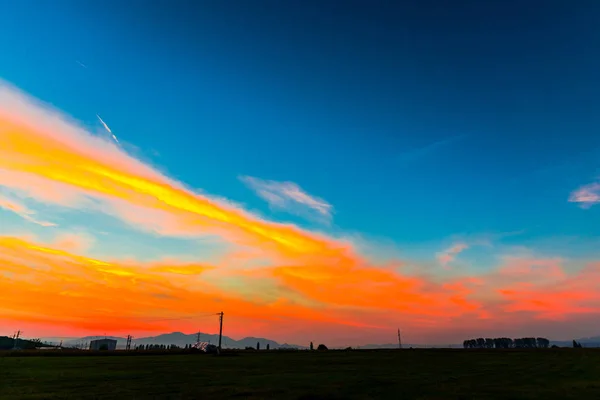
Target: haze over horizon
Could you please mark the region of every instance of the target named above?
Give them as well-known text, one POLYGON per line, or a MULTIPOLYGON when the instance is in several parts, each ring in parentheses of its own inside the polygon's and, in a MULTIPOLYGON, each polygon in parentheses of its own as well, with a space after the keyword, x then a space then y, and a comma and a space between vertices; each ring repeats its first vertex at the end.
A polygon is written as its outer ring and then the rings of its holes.
POLYGON ((5 5, 0 23, 0 336, 21 329, 28 337, 152 335, 168 332, 218 332, 218 312, 225 312, 223 335, 233 337, 255 336, 299 345, 312 341, 334 346, 394 342, 396 328, 402 328, 405 343, 458 343, 473 337, 545 337, 559 340, 600 335, 600 105, 599 2, 581 1, 577 7, 558 1, 455 1, 312 1, 138 2, 56 0, 51 2, 25 0, 5 5))

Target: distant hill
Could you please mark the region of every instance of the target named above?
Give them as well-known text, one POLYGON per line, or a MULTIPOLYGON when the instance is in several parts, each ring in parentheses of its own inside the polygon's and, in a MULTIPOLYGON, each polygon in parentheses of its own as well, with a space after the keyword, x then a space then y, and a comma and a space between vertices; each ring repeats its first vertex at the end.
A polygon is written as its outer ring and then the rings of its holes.
MULTIPOLYGON (((150 337, 133 338, 132 342, 132 346, 143 345, 169 345, 173 344, 182 347, 193 344, 197 341, 197 333, 191 334, 185 334, 181 332, 173 332, 150 337)), ((246 347, 255 347, 259 342, 261 349, 265 349, 268 344, 271 349, 288 348, 307 348, 302 346, 285 344, 280 344, 275 341, 266 338, 248 337, 239 340, 235 340, 227 336, 222 336, 222 348, 238 348, 243 349, 246 347)), ((90 341, 105 338, 117 340, 117 348, 125 348, 127 339, 125 337, 103 336, 89 336, 85 337, 67 340, 63 340, 63 346, 68 347, 85 347, 87 342, 88 346, 90 341)), ((200 333, 200 341, 214 344, 218 344, 219 335, 215 334, 200 333)))
MULTIPOLYGON (((292 348, 301 349, 307 349, 309 346, 301 346, 287 343, 281 344, 270 339, 254 337, 248 337, 238 340, 233 339, 227 336, 222 336, 222 348, 234 348, 243 349, 247 347, 256 348, 257 341, 260 344, 261 349, 265 349, 268 343, 271 349, 288 349, 292 348)), ((195 343, 197 339, 197 334, 187 334, 180 332, 173 332, 150 337, 133 338, 132 344, 133 346, 150 344, 167 345, 173 344, 182 347, 195 343)), ((117 340, 117 348, 125 348, 126 342, 126 337, 102 336, 88 336, 80 338, 60 338, 63 342, 63 346, 68 347, 83 347, 91 341, 97 339, 108 338, 117 340)), ((463 348, 462 344, 434 344, 430 345, 414 344, 403 344, 403 348, 463 348)), ((398 348, 398 343, 388 343, 386 344, 370 344, 352 347, 359 349, 394 349, 398 348)), ((578 342, 584 347, 600 347, 600 336, 594 337, 582 338, 574 339, 578 342)), ((200 341, 218 344, 218 334, 213 334, 201 333, 200 337, 200 341)), ((572 347, 572 340, 566 340, 564 341, 551 341, 549 345, 555 345, 561 347, 572 347)), ((58 344, 58 338, 46 338, 45 340, 54 344, 58 344)), ((331 348, 337 348, 334 346, 328 346, 331 348)), ((340 346, 341 349, 347 346, 340 346)))
MULTIPOLYGON (((18 349, 33 349, 41 347, 51 347, 47 345, 37 341, 30 340, 18 339, 16 344, 18 349)), ((15 348, 15 342, 13 338, 4 336, 0 336, 0 350, 9 350, 15 348)))

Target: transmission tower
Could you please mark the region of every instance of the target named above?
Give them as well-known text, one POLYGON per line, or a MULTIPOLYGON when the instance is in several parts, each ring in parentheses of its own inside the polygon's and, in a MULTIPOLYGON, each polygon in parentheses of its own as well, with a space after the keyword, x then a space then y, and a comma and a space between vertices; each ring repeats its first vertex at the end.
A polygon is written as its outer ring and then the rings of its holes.
POLYGON ((133 337, 130 335, 128 335, 127 338, 126 346, 126 350, 130 350, 131 346, 131 342, 133 337))

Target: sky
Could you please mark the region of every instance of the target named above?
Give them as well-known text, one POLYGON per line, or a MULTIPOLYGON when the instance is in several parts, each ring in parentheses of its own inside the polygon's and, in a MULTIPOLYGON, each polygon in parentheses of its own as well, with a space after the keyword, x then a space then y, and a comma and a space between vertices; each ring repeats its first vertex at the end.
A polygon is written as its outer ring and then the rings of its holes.
POLYGON ((219 312, 225 312, 224 334, 232 337, 257 336, 303 345, 311 341, 337 346, 395 342, 398 327, 407 343, 455 343, 471 337, 530 336, 563 339, 600 335, 600 105, 599 2, 527 1, 241 1, 43 1, 4 3, 0 23, 0 336, 23 330, 24 336, 147 335, 175 331, 216 333, 219 312))

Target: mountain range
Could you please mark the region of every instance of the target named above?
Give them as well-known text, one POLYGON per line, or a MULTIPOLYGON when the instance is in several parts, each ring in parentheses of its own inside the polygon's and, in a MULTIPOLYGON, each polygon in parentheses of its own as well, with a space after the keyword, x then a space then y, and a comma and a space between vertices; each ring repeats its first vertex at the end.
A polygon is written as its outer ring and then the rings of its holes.
MULTIPOLYGON (((150 337, 133 338, 132 343, 132 347, 139 345, 175 345, 182 347, 195 343, 198 338, 198 334, 185 334, 181 332, 173 332, 150 337)), ((282 344, 270 339, 253 337, 246 337, 239 340, 235 340, 227 336, 222 336, 222 348, 234 348, 243 349, 247 347, 256 348, 258 342, 260 345, 260 349, 265 349, 268 343, 270 349, 307 349, 309 346, 304 346, 284 343, 282 344)), ((70 338, 66 337, 60 338, 55 337, 51 338, 42 338, 41 341, 53 344, 57 344, 62 341, 64 347, 85 347, 91 340, 107 338, 117 340, 117 348, 125 348, 127 339, 125 337, 105 336, 87 336, 80 338, 70 338)), ((435 345, 403 344, 403 348, 463 348, 462 344, 445 344, 435 345)), ((577 342, 581 343, 583 347, 600 347, 600 336, 575 339, 577 342)), ((397 348, 398 343, 389 343, 387 344, 369 344, 355 347, 362 349, 374 349, 397 348)), ((214 334, 200 333, 200 341, 214 344, 218 344, 218 335, 214 334)), ((561 347, 572 347, 572 340, 566 340, 564 341, 550 341, 550 345, 555 345, 561 347)), ((319 343, 315 343, 316 348, 319 343)))
MULTIPOLYGON (((138 345, 175 345, 182 347, 196 343, 198 338, 198 334, 185 334, 181 332, 174 332, 151 337, 133 338, 132 343, 132 348, 138 345)), ((260 348, 264 350, 268 344, 271 349, 276 349, 295 348, 300 349, 309 348, 305 346, 291 345, 286 343, 282 344, 266 338, 248 337, 239 340, 235 340, 227 336, 222 336, 222 348, 238 348, 243 349, 247 347, 251 347, 256 348, 258 342, 260 344, 260 348)), ((87 336, 80 338, 42 338, 42 341, 54 344, 63 343, 63 347, 85 347, 85 344, 93 340, 106 338, 117 340, 117 348, 126 348, 127 337, 103 336, 87 336)), ((218 344, 219 334, 214 334, 200 333, 200 341, 214 344, 218 344)))

